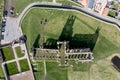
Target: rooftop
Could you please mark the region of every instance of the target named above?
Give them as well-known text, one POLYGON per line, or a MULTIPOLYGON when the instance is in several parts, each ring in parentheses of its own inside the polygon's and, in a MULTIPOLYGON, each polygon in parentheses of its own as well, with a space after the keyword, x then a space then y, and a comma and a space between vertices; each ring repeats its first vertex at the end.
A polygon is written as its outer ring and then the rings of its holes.
POLYGON ((107 0, 96 0, 94 4, 94 10, 99 13, 102 14, 104 9, 105 8, 107 4, 107 0))

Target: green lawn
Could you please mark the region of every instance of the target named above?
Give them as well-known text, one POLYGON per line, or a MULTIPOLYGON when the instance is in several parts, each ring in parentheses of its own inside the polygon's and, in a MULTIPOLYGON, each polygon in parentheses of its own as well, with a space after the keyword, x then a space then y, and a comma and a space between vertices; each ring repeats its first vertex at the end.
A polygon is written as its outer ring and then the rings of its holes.
POLYGON ((45 77, 44 72, 44 63, 42 62, 38 62, 38 71, 35 72, 34 70, 35 79, 38 80, 45 80, 43 79, 48 80, 68 80, 67 75, 67 69, 62 67, 60 67, 59 68, 58 63, 54 62, 46 62, 46 67, 47 73, 45 77))
POLYGON ((20 13, 25 7, 31 3, 38 1, 47 1, 51 2, 53 0, 14 0, 14 2, 15 12, 20 13))
POLYGON ((67 69, 62 67, 60 67, 59 68, 58 63, 54 62, 46 62, 46 66, 47 70, 46 80, 68 80, 67 75, 67 69))
POLYGON ((2 65, 0 65, 0 79, 3 78, 4 78, 4 74, 2 69, 2 65))
POLYGON ((24 53, 21 52, 21 47, 19 46, 20 47, 15 47, 16 52, 18 57, 19 58, 24 56, 24 53))
POLYGON ((43 62, 39 62, 36 64, 39 64, 35 66, 37 67, 33 67, 39 70, 35 71, 34 72, 35 80, 43 80, 44 78, 44 67, 43 62))
POLYGON ((14 59, 14 54, 12 50, 11 46, 7 46, 9 47, 6 47, 2 49, 3 51, 3 56, 5 61, 11 60, 14 59))
POLYGON ((13 63, 6 64, 6 69, 8 72, 9 77, 11 75, 19 73, 18 72, 18 70, 16 62, 11 62, 13 63))
POLYGON ((29 70, 29 67, 27 59, 23 59, 25 60, 21 60, 19 61, 22 72, 29 70))
MULTIPOLYGON (((22 28, 23 32, 27 37, 27 47, 29 51, 31 47, 36 44, 37 45, 41 43, 41 35, 44 36, 44 42, 47 42, 47 40, 56 40, 60 38, 61 34, 64 36, 66 35, 70 37, 71 38, 75 38, 76 41, 76 36, 80 36, 80 40, 81 39, 89 43, 92 43, 93 50, 92 50, 94 58, 94 62, 86 64, 81 64, 81 63, 77 65, 74 64, 73 66, 76 66, 71 69, 71 72, 68 71, 68 76, 69 80, 76 80, 80 78, 82 79, 80 80, 97 80, 95 79, 102 80, 109 80, 109 77, 112 79, 110 80, 115 80, 120 79, 119 76, 116 76, 120 73, 114 70, 110 63, 110 59, 108 60, 109 57, 114 54, 117 53, 119 54, 120 50, 120 31, 113 25, 107 24, 95 19, 80 13, 72 11, 53 10, 51 9, 44 9, 34 8, 36 9, 32 9, 24 19, 22 24, 22 28), (41 25, 41 21, 43 18, 47 19, 47 23, 43 25, 42 23, 41 25), (73 16, 71 15, 76 16, 75 20, 71 20, 69 21, 70 16, 73 16), (100 30, 99 33, 97 30, 97 29, 99 26, 100 30), (106 75, 110 75, 110 74, 113 76, 108 76, 106 75), (97 32, 98 34, 96 35, 97 32), (95 75, 98 74, 97 76, 95 75)), ((52 76, 53 76, 57 74, 55 70, 55 73, 52 69, 53 65, 55 67, 54 69, 58 68, 56 63, 47 63, 47 71, 48 73, 46 78, 50 80, 50 79, 53 80, 57 78, 59 76, 53 77, 49 77, 52 76), (52 72, 52 70, 53 71, 53 75, 52 72), (50 69, 49 67, 50 65, 50 69)), ((65 74, 60 72, 59 75, 65 74)), ((76 42, 77 44, 79 43, 77 42, 76 42)), ((65 77, 67 76, 62 76, 65 77)))
POLYGON ((29 51, 31 47, 32 48, 33 45, 38 44, 36 45, 40 44, 39 39, 43 38, 42 37, 38 38, 38 36, 43 35, 44 35, 44 42, 46 42, 48 40, 55 39, 55 40, 59 39, 60 36, 63 32, 64 34, 64 27, 67 26, 68 20, 67 20, 69 16, 73 15, 77 17, 76 18, 74 22, 71 27, 72 34, 70 33, 72 37, 77 36, 75 35, 80 35, 82 39, 82 36, 85 37, 85 41, 90 43, 94 43, 92 44, 93 50, 93 51, 95 59, 101 59, 106 57, 114 53, 119 53, 120 51, 119 46, 120 48, 120 33, 118 29, 115 26, 104 23, 94 19, 88 16, 86 16, 80 13, 71 11, 53 10, 43 9, 35 8, 37 9, 32 9, 24 19, 22 24, 22 28, 23 32, 27 37, 27 47, 29 51), (101 28, 99 34, 97 38, 96 40, 95 34, 96 30, 99 26, 101 28), (46 25, 40 24, 40 21, 43 19, 41 18, 45 18, 49 21, 45 24, 46 25), (89 39, 90 36, 90 39, 93 38, 92 41, 92 42, 89 39), (33 29, 34 26, 34 31, 33 29), (44 30, 44 34, 43 32, 44 30), (88 40, 90 41, 87 41, 88 40), (103 54, 105 55, 102 55, 103 54))
MULTIPOLYGON (((39 1, 42 1, 40 2, 45 1, 52 2, 54 0, 14 0, 14 2, 15 12, 20 13, 21 13, 21 12, 25 7, 31 3, 39 1)), ((77 6, 81 6, 80 5, 70 1, 71 0, 56 0, 56 2, 60 3, 69 4, 77 6)))

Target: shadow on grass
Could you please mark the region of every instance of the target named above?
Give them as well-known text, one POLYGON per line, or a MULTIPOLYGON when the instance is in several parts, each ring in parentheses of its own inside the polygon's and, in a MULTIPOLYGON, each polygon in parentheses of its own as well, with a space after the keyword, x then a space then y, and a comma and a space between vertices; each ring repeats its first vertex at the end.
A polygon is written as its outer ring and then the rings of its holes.
POLYGON ((47 39, 47 40, 44 44, 44 48, 57 49, 57 40, 51 38, 47 39))
POLYGON ((2 49, 0 49, 2 56, 4 62, 6 59, 2 49))
POLYGON ((70 16, 69 16, 65 25, 60 36, 58 40, 61 41, 70 41, 71 37, 72 39, 73 29, 73 25, 75 21, 76 17, 77 16, 72 16, 74 15, 70 16))
POLYGON ((38 34, 35 41, 33 45, 34 48, 38 48, 39 46, 40 34, 38 34))
POLYGON ((78 48, 90 48, 92 52, 93 50, 99 35, 99 30, 100 30, 98 27, 94 34, 76 34, 70 39, 69 48, 73 48, 71 49, 78 48))
MULTIPOLYGON (((90 48, 92 52, 92 50, 93 50, 99 35, 100 28, 98 27, 95 32, 94 34, 75 34, 72 38, 73 30, 73 26, 76 18, 77 17, 72 15, 68 17, 66 24, 65 24, 61 34, 58 40, 52 39, 51 38, 47 39, 45 43, 44 44, 44 48, 57 48, 57 41, 69 41, 69 48, 74 48, 72 49, 77 48, 90 48)), ((83 21, 82 22, 88 26, 91 26, 89 25, 83 21)))

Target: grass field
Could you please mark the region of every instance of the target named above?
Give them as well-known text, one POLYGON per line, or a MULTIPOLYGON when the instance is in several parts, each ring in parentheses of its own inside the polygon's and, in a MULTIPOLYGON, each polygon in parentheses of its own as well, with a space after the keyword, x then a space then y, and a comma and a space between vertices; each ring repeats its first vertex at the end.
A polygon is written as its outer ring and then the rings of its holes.
POLYGON ((15 47, 16 52, 18 57, 19 58, 24 56, 24 53, 21 52, 21 47, 15 47))
POLYGON ((27 59, 23 59, 25 60, 21 60, 19 61, 22 72, 29 70, 29 67, 27 59))
POLYGON ((18 70, 16 62, 11 62, 13 63, 6 64, 6 69, 8 73, 9 76, 15 74, 19 73, 18 72, 18 70))
POLYGON ((0 79, 3 78, 4 78, 4 74, 2 69, 2 65, 0 65, 0 79))
POLYGON ((35 67, 39 70, 38 71, 34 71, 34 75, 36 80, 40 80, 44 79, 44 67, 43 62, 39 62, 36 64, 39 64, 35 67))
MULTIPOLYGON (((77 65, 73 64, 76 66, 68 70, 68 80, 80 80, 78 79, 85 80, 115 80, 120 79, 120 78, 118 75, 119 73, 111 66, 110 59, 109 57, 114 54, 117 53, 119 54, 120 50, 120 32, 115 26, 108 24, 102 22, 98 20, 96 20, 90 17, 77 12, 69 11, 55 10, 43 9, 35 8, 30 11, 23 21, 22 25, 22 29, 24 33, 27 37, 27 46, 29 51, 31 47, 36 44, 37 45, 41 43, 39 42, 41 38, 40 36, 41 34, 44 36, 44 40, 46 41, 50 39, 55 40, 59 39, 60 35, 66 32, 70 34, 69 36, 73 38, 76 36, 74 35, 79 35, 83 37, 83 38, 87 38, 84 40, 89 43, 93 43, 95 45, 92 45, 93 50, 92 50, 94 58, 95 58, 93 63, 83 64, 81 64, 81 63, 77 65), (47 19, 47 23, 44 25, 40 23, 43 18, 46 19, 47 19), (69 20, 70 16, 75 16, 75 20, 69 20), (98 32, 98 34, 97 38, 94 38, 95 32, 98 32), (95 29, 100 28, 99 32, 95 29), (92 41, 90 40, 89 39, 93 38, 92 41), (70 27, 65 27, 68 26, 70 27), (97 77, 96 75, 97 73, 97 77), (88 40, 90 41, 87 41, 88 40)), ((55 65, 51 63, 50 64, 49 66, 55 66, 57 67, 55 63, 55 65)), ((50 70, 49 72, 48 70, 48 75, 49 73, 52 76, 57 74, 51 74, 50 70)), ((51 69, 48 66, 47 70, 51 69)), ((61 71, 63 70, 58 70, 61 71)), ((60 73, 63 74, 65 73, 60 73)), ((48 77, 49 79, 49 74, 48 77)), ((48 62, 47 64, 49 64, 48 62)), ((65 77, 64 75, 63 77, 65 77)), ((54 80, 54 78, 52 79, 54 80)))
MULTIPOLYGON (((13 2, 15 8, 15 12, 20 13, 21 13, 21 12, 25 7, 31 3, 39 1, 42 1, 40 2, 45 1, 52 2, 54 0, 14 0, 14 4, 13 2)), ((69 4, 73 5, 80 6, 79 4, 76 4, 72 2, 69 0, 56 0, 56 2, 61 3, 69 4)))
POLYGON ((62 67, 60 67, 59 68, 58 63, 52 62, 46 62, 46 66, 47 70, 46 80, 68 80, 67 75, 67 69, 62 67))
POLYGON ((19 13, 28 5, 33 2, 40 1, 47 1, 51 2, 53 0, 14 0, 14 2, 15 12, 19 13))
POLYGON ((38 65, 38 71, 36 72, 34 72, 35 78, 37 80, 68 80, 67 77, 67 69, 62 67, 60 67, 59 68, 58 63, 54 62, 46 62, 46 68, 47 72, 46 70, 47 74, 45 76, 44 73, 44 63, 43 62, 39 62, 38 65))
POLYGON ((2 49, 3 53, 3 59, 6 61, 14 59, 14 54, 12 50, 11 46, 7 46, 9 47, 6 47, 2 49))

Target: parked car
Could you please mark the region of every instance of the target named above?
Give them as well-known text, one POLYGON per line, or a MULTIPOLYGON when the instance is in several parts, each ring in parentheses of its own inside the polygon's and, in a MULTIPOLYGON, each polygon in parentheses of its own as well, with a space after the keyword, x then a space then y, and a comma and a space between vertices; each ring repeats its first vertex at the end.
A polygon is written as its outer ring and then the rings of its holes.
POLYGON ((5 27, 6 25, 6 23, 2 23, 2 27, 5 27))
POLYGON ((6 9, 3 14, 3 16, 7 16, 8 15, 8 11, 6 9))
POLYGON ((9 13, 14 14, 14 11, 12 10, 9 11, 11 12, 9 13))
POLYGON ((4 17, 2 20, 2 23, 6 23, 6 19, 4 17))
POLYGON ((2 32, 5 32, 5 27, 2 27, 2 32))
POLYGON ((12 6, 10 10, 10 13, 13 14, 14 12, 14 7, 12 6))

